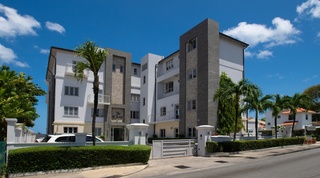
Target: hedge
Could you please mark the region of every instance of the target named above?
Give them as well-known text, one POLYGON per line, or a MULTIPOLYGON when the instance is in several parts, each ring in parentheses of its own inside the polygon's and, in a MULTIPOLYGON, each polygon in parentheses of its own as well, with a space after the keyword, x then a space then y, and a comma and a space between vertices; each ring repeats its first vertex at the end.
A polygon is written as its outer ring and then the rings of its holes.
POLYGON ((233 152, 251 150, 266 148, 281 146, 303 144, 304 142, 304 137, 295 137, 293 138, 280 138, 276 139, 260 140, 243 140, 235 141, 217 142, 219 143, 213 142, 207 142, 206 147, 207 145, 207 152, 210 153, 221 151, 224 152, 233 152))
POLYGON ((66 169, 72 169, 90 167, 112 165, 120 164, 137 163, 141 163, 145 164, 148 162, 150 155, 151 147, 147 146, 139 145, 135 145, 131 146, 92 146, 70 147, 66 147, 44 146, 34 147, 12 150, 9 151, 9 160, 7 170, 8 173, 20 173, 46 171, 66 169))

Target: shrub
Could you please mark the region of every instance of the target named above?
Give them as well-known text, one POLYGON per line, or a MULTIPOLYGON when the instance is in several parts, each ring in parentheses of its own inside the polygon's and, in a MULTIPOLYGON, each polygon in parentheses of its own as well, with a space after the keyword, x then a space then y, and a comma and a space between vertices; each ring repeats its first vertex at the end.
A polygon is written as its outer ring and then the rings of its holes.
POLYGON ((290 145, 303 144, 304 142, 304 137, 295 137, 293 138, 281 138, 277 139, 261 140, 245 140, 235 141, 219 142, 218 144, 218 148, 219 148, 224 152, 233 152, 242 151, 259 149, 273 147, 290 145))
POLYGON ((46 171, 64 169, 72 169, 79 168, 100 166, 120 164, 137 163, 147 163, 149 159, 151 148, 148 146, 138 145, 128 146, 129 147, 121 146, 92 146, 70 147, 64 147, 44 146, 34 147, 12 150, 10 150, 9 155, 9 160, 7 169, 9 173, 22 173, 29 172, 46 171))
POLYGON ((206 142, 206 149, 207 153, 211 153, 218 152, 220 151, 218 143, 213 141, 208 141, 210 142, 206 142))

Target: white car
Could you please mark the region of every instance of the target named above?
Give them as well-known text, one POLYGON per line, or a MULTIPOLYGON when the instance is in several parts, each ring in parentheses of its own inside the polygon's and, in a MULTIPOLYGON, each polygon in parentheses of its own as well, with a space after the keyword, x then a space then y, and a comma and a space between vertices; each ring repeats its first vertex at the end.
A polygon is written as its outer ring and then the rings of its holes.
MULTIPOLYGON (((56 142, 75 142, 75 134, 62 134, 60 135, 47 135, 41 142, 53 143, 56 142)), ((86 142, 92 142, 93 140, 93 139, 92 135, 87 135, 86 138, 86 142)), ((97 137, 96 138, 96 142, 103 142, 103 140, 97 137)))

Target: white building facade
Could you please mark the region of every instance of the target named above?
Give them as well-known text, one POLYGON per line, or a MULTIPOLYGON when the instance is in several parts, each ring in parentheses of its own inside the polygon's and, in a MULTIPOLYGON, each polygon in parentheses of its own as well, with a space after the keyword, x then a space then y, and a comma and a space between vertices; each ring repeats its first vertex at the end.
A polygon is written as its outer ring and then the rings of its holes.
MULTIPOLYGON (((207 19, 180 36, 180 49, 166 57, 148 53, 141 59, 140 64, 131 62, 131 54, 124 52, 110 49, 106 62, 102 66, 99 73, 100 85, 99 103, 98 107, 99 111, 96 124, 96 134, 105 136, 105 140, 128 140, 128 132, 124 125, 132 123, 145 123, 151 125, 146 133, 148 137, 161 137, 174 138, 179 137, 196 138, 196 126, 203 125, 211 125, 216 126, 217 120, 217 102, 213 102, 213 96, 219 85, 219 77, 223 71, 236 83, 244 78, 244 50, 248 45, 219 32, 219 24, 213 20, 207 19)), ((89 70, 82 82, 75 79, 72 69, 78 61, 85 61, 75 56, 74 51, 60 48, 52 47, 49 58, 47 74, 48 92, 47 96, 48 110, 48 117, 47 134, 55 134, 81 132, 91 133, 91 119, 93 104, 93 94, 92 89, 93 75, 89 70)))

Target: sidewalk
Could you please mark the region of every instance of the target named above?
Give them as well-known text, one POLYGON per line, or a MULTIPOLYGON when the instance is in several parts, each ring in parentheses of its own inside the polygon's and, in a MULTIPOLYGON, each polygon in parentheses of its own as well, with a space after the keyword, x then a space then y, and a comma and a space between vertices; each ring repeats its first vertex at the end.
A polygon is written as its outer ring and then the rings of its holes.
POLYGON ((315 144, 307 145, 297 145, 281 147, 277 147, 257 150, 245 151, 237 153, 216 153, 208 157, 198 157, 194 156, 184 157, 169 158, 163 159, 150 159, 147 165, 135 164, 121 165, 92 168, 81 169, 72 171, 68 170, 58 172, 46 173, 41 173, 25 175, 10 175, 10 177, 16 177, 23 176, 29 178, 40 178, 44 177, 49 178, 90 178, 94 177, 96 178, 119 177, 125 176, 132 177, 148 177, 154 175, 160 175, 164 172, 175 171, 184 169, 189 168, 196 169, 200 169, 206 167, 216 167, 221 166, 221 163, 228 163, 228 159, 229 160, 235 161, 247 158, 248 159, 254 159, 263 157, 274 156, 312 149, 320 148, 320 141, 315 144))

